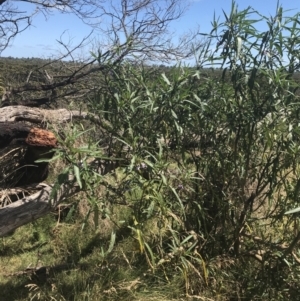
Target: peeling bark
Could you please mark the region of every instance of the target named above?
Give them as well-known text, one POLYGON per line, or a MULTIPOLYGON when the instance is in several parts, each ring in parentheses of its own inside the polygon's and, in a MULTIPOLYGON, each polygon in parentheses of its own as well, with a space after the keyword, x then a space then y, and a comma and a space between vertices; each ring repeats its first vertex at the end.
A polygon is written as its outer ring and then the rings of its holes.
POLYGON ((25 140, 26 144, 33 146, 47 147, 54 148, 57 146, 57 140, 54 134, 49 131, 37 128, 31 128, 31 129, 28 135, 25 140))
POLYGON ((3 148, 11 144, 22 144, 26 143, 27 145, 38 146, 56 147, 57 141, 53 133, 52 132, 30 126, 23 123, 13 123, 1 124, 0 122, 0 148, 3 148))

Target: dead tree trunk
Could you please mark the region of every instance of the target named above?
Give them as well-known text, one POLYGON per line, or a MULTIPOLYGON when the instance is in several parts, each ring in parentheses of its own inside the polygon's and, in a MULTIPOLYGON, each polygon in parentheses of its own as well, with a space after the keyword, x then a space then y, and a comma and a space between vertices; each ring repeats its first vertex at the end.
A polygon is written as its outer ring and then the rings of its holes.
POLYGON ((6 123, 0 124, 0 148, 3 148, 13 143, 14 142, 18 142, 25 141, 25 140, 29 133, 31 128, 32 127, 23 123, 13 123, 10 122, 6 123))
MULTIPOLYGON (((5 188, 10 188, 13 186, 5 187, 10 176, 14 181, 14 187, 22 185, 26 185, 43 181, 47 176, 46 172, 48 167, 47 163, 34 163, 38 159, 47 156, 52 156, 50 150, 57 147, 57 140, 52 132, 36 127, 48 122, 53 123, 64 123, 76 119, 83 119, 87 117, 88 113, 77 111, 69 111, 65 109, 53 110, 47 110, 36 108, 30 108, 23 106, 0 107, 0 187, 5 188), (20 176, 20 171, 23 165, 27 165, 24 176, 20 176), (22 160, 22 165, 19 161, 16 165, 16 160, 22 160), (11 158, 11 164, 7 163, 11 158)), ((49 213, 53 210, 65 199, 77 193, 80 189, 73 178, 61 185, 52 198, 53 186, 41 183, 34 186, 41 190, 31 195, 22 197, 17 196, 15 201, 9 204, 9 202, 1 202, 1 192, 0 195, 0 237, 4 236, 21 226, 33 221, 49 213)), ((118 165, 114 162, 104 161, 96 161, 90 163, 92 168, 97 172, 103 174, 107 173, 115 169, 118 165)), ((105 129, 109 131, 112 127, 107 123, 102 122, 98 117, 93 117, 94 121, 105 129)))
POLYGON ((79 187, 72 180, 67 183, 63 184, 57 192, 55 197, 51 199, 50 197, 52 189, 52 187, 48 185, 44 184, 38 184, 42 189, 38 192, 13 203, 5 207, 0 209, 0 237, 2 237, 21 226, 34 221, 44 216, 49 213, 60 203, 65 199, 73 195, 79 191, 79 187))
POLYGON ((48 122, 59 124, 75 119, 85 118, 88 114, 78 111, 69 111, 65 109, 53 110, 47 110, 36 108, 31 108, 23 106, 11 106, 0 108, 0 188, 9 188, 22 185, 27 185, 44 181, 47 177, 48 173, 48 163, 35 163, 36 160, 42 158, 50 158, 52 155, 51 150, 57 146, 57 141, 53 133, 36 127, 45 125, 48 122))
MULTIPOLYGON (((63 201, 79 192, 80 188, 73 176, 70 176, 68 180, 60 186, 61 187, 52 194, 53 185, 48 185, 43 183, 32 185, 28 189, 39 189, 41 190, 29 196, 25 197, 2 208, 0 208, 0 237, 3 237, 21 226, 34 221, 48 214, 58 206, 63 201)), ((103 175, 112 171, 119 166, 118 160, 114 162, 102 160, 104 161, 96 160, 90 163, 90 165, 94 171, 102 174, 103 175)))
POLYGON ((50 122, 61 123, 68 122, 74 119, 84 119, 89 115, 85 112, 77 111, 72 111, 65 109, 50 110, 35 108, 31 108, 24 106, 10 106, 6 107, 0 108, 0 127, 1 123, 12 122, 17 122, 24 121, 36 124, 40 124, 44 122, 50 122))
POLYGON ((48 163, 44 162, 39 163, 35 163, 36 160, 43 158, 51 158, 53 154, 52 150, 56 148, 57 144, 57 139, 52 132, 38 128, 31 128, 26 125, 19 124, 13 125, 9 124, 0 129, 1 137, 3 138, 0 144, 3 147, 0 153, 0 168, 1 172, 0 177, 0 188, 8 188, 40 182, 44 181, 47 177, 48 173, 48 163))

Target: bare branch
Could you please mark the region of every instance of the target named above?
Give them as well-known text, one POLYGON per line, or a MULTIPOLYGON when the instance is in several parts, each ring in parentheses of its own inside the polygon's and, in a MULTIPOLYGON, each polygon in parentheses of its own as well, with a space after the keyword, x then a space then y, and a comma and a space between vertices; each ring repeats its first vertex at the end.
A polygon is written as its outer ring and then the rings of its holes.
POLYGON ((163 1, 157 0, 127 0, 115 1, 111 0, 109 5, 104 5, 98 8, 102 17, 106 23, 106 28, 101 24, 98 29, 102 32, 105 37, 105 41, 101 42, 101 46, 116 51, 122 52, 126 50, 129 58, 137 60, 150 60, 167 61, 171 59, 177 59, 184 54, 179 52, 173 41, 174 35, 170 30, 170 24, 182 16, 186 9, 185 1, 177 0, 167 0, 163 1))
MULTIPOLYGON (((184 0, 112 0, 108 1, 100 0, 20 0, 22 2, 34 5, 31 12, 20 11, 15 3, 14 7, 10 1, 1 1, 0 20, 0 38, 2 42, 0 45, 0 51, 3 51, 17 34, 31 25, 32 17, 38 13, 43 13, 46 17, 57 11, 62 13, 76 14, 84 23, 88 24, 103 36, 103 40, 99 42, 98 48, 101 49, 101 53, 109 51, 110 55, 107 60, 113 62, 120 56, 135 60, 166 61, 185 58, 191 54, 190 47, 186 50, 187 42, 192 42, 198 33, 189 35, 190 39, 186 37, 178 43, 174 41, 175 33, 170 31, 170 26, 172 22, 178 20, 185 12, 187 8, 188 2, 184 0)), ((72 53, 63 42, 62 46, 68 51, 65 54, 72 57, 72 53)))
POLYGON ((28 28, 31 24, 31 19, 37 12, 35 11, 28 13, 20 10, 16 7, 10 2, 2 1, 0 4, 0 54, 8 46, 13 38, 20 33, 28 28))

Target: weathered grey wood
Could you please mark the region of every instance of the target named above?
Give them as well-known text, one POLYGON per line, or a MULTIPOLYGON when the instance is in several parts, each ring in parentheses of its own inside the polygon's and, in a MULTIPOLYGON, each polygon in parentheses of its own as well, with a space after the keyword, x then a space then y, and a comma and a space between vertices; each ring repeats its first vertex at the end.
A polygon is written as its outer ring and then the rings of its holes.
POLYGON ((44 216, 52 211, 56 207, 64 200, 75 194, 80 190, 78 185, 75 184, 74 181, 70 181, 70 182, 63 184, 53 199, 50 199, 52 188, 53 187, 46 184, 38 184, 44 187, 38 192, 30 196, 24 198, 9 205, 5 207, 0 209, 0 237, 2 237, 21 226, 34 221, 44 216))
POLYGON ((48 110, 44 109, 36 108, 32 108, 24 106, 10 106, 6 107, 0 108, 0 123, 26 121, 33 123, 52 122, 59 122, 59 123, 71 121, 73 119, 82 119, 86 118, 88 114, 84 112, 74 110, 72 111, 65 109, 48 110))
MULTIPOLYGON (((48 214, 53 210, 61 203, 68 198, 74 195, 80 191, 80 188, 77 184, 73 176, 70 176, 69 180, 64 183, 57 192, 55 198, 50 198, 53 186, 42 183, 34 185, 37 188, 42 188, 40 191, 10 204, 0 209, 0 237, 2 237, 13 231, 19 227, 36 220, 48 214)), ((102 174, 103 175, 112 171, 118 167, 119 163, 118 161, 100 160, 96 160, 90 163, 90 164, 94 171, 102 174)), ((33 188, 32 184, 30 187, 33 188)))

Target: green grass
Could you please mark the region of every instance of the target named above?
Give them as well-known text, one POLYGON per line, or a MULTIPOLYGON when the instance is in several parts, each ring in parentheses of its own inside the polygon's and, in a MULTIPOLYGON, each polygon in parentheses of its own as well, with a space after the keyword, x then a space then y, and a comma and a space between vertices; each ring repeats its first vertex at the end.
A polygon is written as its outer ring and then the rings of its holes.
MULTIPOLYGON (((84 218, 79 212, 84 210, 81 205, 77 207, 73 221, 69 223, 63 222, 57 224, 57 218, 54 214, 46 216, 36 222, 17 229, 14 234, 1 239, 0 248, 0 301, 21 300, 90 300, 169 300, 173 299, 180 300, 184 295, 184 280, 180 273, 169 279, 161 274, 156 275, 150 270, 144 255, 140 253, 137 241, 129 229, 125 226, 118 227, 113 223, 106 219, 100 221, 99 228, 95 230, 91 221, 82 229, 84 218), (102 251, 108 248, 110 233, 112 229, 116 229, 116 244, 114 249, 110 254, 103 256, 102 251), (47 268, 38 270, 36 275, 25 270, 41 266, 47 268)), ((126 214, 124 210, 115 209, 113 216, 124 219, 126 214)))

